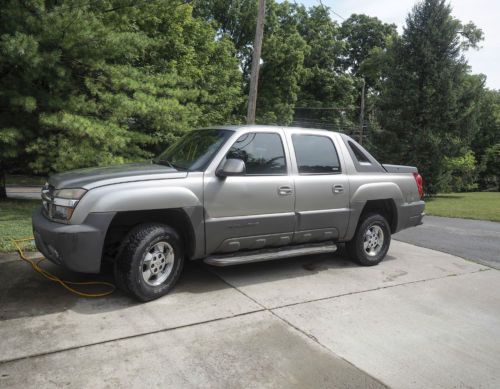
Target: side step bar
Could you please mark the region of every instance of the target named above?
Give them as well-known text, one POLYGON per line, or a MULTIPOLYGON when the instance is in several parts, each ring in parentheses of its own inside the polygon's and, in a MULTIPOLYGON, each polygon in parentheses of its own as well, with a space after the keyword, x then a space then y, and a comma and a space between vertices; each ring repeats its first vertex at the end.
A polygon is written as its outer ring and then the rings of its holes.
POLYGON ((210 256, 204 259, 204 262, 210 265, 221 267, 247 263, 257 262, 280 259, 298 256, 315 254, 332 253, 337 250, 337 245, 332 242, 323 242, 313 244, 289 246, 280 248, 265 249, 249 251, 244 251, 228 254, 222 254, 210 256))

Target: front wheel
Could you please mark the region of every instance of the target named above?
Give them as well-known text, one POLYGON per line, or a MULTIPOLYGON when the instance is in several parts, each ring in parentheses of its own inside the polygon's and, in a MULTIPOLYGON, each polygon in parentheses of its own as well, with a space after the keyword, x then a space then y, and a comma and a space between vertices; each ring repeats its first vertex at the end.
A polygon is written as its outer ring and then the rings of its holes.
POLYGON ((184 256, 182 242, 176 231, 168 226, 156 223, 139 225, 130 232, 123 243, 121 249, 114 266, 116 283, 119 288, 141 301, 149 301, 161 297, 170 291, 178 280, 183 266, 184 256))
POLYGON ((389 225, 386 219, 381 214, 371 213, 365 216, 360 222, 356 231, 354 238, 346 244, 347 251, 352 259, 364 266, 371 266, 376 265, 382 261, 386 255, 390 246, 391 236, 389 225))

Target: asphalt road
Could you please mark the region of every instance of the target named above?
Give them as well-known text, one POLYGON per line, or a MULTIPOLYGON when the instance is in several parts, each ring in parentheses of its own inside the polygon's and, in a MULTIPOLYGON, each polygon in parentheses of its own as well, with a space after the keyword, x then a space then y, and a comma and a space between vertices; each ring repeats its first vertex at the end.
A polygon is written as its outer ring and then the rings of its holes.
POLYGON ((8 198, 15 199, 41 199, 41 186, 17 186, 7 185, 6 189, 8 198))
POLYGON ((424 224, 417 227, 401 231, 393 236, 394 239, 416 245, 422 247, 434 249, 465 258, 500 270, 500 223, 496 222, 429 216, 424 217, 424 224))

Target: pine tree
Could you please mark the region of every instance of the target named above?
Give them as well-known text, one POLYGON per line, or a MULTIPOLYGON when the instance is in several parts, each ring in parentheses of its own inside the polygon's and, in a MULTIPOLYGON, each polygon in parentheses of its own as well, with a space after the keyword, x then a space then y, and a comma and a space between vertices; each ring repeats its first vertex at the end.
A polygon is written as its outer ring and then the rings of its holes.
POLYGON ((387 58, 387 69, 380 107, 380 120, 384 130, 378 142, 380 146, 379 153, 386 162, 410 164, 417 166, 423 175, 427 192, 431 194, 439 191, 444 172, 444 159, 466 154, 472 138, 477 130, 478 101, 483 91, 484 77, 470 75, 468 66, 462 52, 470 47, 476 47, 483 34, 471 24, 464 25, 458 20, 451 16, 451 7, 443 0, 424 0, 417 4, 407 18, 402 38, 396 40, 387 58))
POLYGON ((4 2, 0 18, 0 133, 1 169, 43 173, 93 165, 103 165, 147 158, 193 127, 232 121, 231 117, 241 98, 241 77, 232 42, 225 38, 220 39, 211 25, 192 16, 192 6, 182 1, 152 1, 108 0, 93 2, 81 0, 17 2, 13 0, 4 2))

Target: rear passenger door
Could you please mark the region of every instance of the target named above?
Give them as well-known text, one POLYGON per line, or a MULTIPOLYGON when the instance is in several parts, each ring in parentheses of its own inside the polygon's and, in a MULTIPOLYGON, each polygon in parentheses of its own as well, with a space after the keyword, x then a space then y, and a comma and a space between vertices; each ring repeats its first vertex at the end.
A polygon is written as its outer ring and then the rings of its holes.
POLYGON ((288 132, 287 138, 292 150, 292 167, 294 174, 296 226, 294 237, 294 243, 305 243, 324 240, 335 240, 342 238, 347 228, 349 217, 349 187, 348 180, 337 151, 339 147, 335 138, 323 132, 301 132, 288 132))

